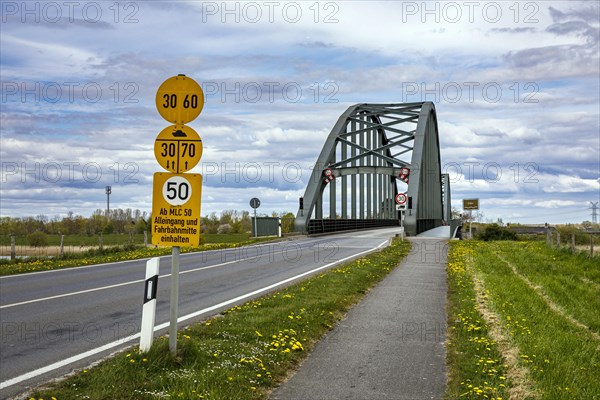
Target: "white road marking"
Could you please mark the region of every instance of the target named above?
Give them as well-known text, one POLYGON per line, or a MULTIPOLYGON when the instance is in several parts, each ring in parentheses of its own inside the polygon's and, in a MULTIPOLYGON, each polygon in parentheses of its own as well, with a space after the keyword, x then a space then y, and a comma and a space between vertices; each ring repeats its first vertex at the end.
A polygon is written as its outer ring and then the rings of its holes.
MULTIPOLYGON (((0 309, 2 309, 39 302, 44 301, 65 297, 88 293, 96 291, 103 290, 144 282, 143 278, 138 280, 132 281, 111 285, 89 289, 68 293, 36 299, 0 306, 0 309)), ((214 268, 254 258, 257 256, 248 257, 248 258, 232 260, 232 261, 222 263, 193 269, 180 272, 180 275, 192 272, 214 268)), ((172 275, 170 274, 160 275, 159 278, 164 278, 172 275)))
MULTIPOLYGON (((149 260, 154 257, 143 258, 135 259, 96 264, 74 267, 63 268, 59 269, 42 271, 23 273, 25 274, 16 274, 0 276, 0 280, 23 277, 41 274, 58 273, 91 268, 95 268, 113 264, 122 264, 149 260)), ((269 242, 261 244, 249 245, 241 247, 235 247, 211 250, 207 250, 184 253, 180 254, 182 258, 187 256, 196 255, 203 255, 207 253, 221 252, 234 249, 250 248, 261 247, 281 242, 269 242)), ((155 257, 163 258, 172 257, 168 253, 167 255, 157 256, 155 257)))
POLYGON ((81 294, 102 290, 128 285, 141 282, 144 282, 144 279, 133 281, 117 284, 101 287, 63 294, 36 299, 0 306, 0 309, 2 309, 14 307, 44 301, 81 294))
MULTIPOLYGON (((374 248, 355 254, 289 278, 242 295, 187 315, 178 318, 178 322, 182 322, 248 298, 294 281, 301 278, 332 266, 373 251, 379 249, 390 241, 386 240, 374 248)), ((33 378, 43 374, 71 364, 107 350, 117 347, 140 337, 140 333, 137 333, 99 347, 71 357, 13 378, 0 383, 0 389, 4 389, 19 383, 33 378)), ((155 327, 153 331, 158 331, 169 327, 170 323, 166 322, 155 327)))
MULTIPOLYGON (((144 281, 144 279, 131 281, 107 286, 89 289, 42 298, 29 300, 21 302, 0 306, 0 309, 9 308, 44 301, 87 293, 102 290, 139 283, 144 281)), ((249 257, 237 259, 227 262, 204 267, 197 268, 180 272, 180 275, 193 272, 219 267, 237 262, 248 260, 264 256, 261 254, 254 255, 249 257)), ((221 249, 221 251, 232 250, 238 249, 238 253, 241 250, 247 251, 246 250, 264 246, 268 244, 263 244, 259 245, 236 248, 221 249)), ((269 256, 286 252, 287 249, 284 250, 267 254, 270 255, 269 256)), ((170 272, 169 274, 162 275, 158 278, 163 278, 171 276, 170 272)), ((123 261, 119 263, 144 260, 143 259, 135 260, 123 261)), ((158 258, 169 257, 171 256, 162 256, 158 258)), ((79 268, 86 268, 91 266, 81 267, 79 268)), ((41 271, 44 272, 54 272, 52 271, 41 271)), ((64 271, 65 269, 61 270, 55 270, 58 271, 64 271)))

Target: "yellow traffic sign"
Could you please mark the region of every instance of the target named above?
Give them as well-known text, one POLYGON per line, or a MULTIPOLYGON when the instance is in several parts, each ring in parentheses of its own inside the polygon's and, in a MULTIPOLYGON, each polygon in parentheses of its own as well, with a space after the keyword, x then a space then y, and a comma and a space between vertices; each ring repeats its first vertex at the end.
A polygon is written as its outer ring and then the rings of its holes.
POLYGON ((204 95, 201 87, 196 81, 184 75, 179 75, 166 79, 160 86, 156 95, 156 106, 161 116, 168 121, 174 124, 185 124, 194 120, 200 113, 204 105, 204 95))
POLYGON ((196 130, 184 125, 171 125, 160 132, 155 141, 154 148, 154 153, 157 160, 160 165, 167 170, 176 173, 183 173, 189 171, 197 165, 201 157, 203 149, 202 141, 196 130))
POLYGON ((170 247, 179 246, 200 246, 200 218, 202 179, 202 174, 175 174, 158 172, 154 174, 153 185, 152 212, 152 241, 153 245, 170 247))
POLYGON ((463 210, 479 210, 479 199, 463 199, 463 210))

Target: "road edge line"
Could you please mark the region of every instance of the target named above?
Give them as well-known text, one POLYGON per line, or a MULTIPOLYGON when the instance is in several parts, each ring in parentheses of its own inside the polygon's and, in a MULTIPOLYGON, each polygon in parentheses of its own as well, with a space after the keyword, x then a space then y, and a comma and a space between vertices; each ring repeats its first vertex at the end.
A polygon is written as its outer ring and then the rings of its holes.
MULTIPOLYGON (((313 269, 300 274, 234 298, 178 318, 177 322, 180 323, 217 309, 270 290, 286 284, 316 272, 378 250, 391 242, 391 239, 387 239, 375 247, 313 269)), ((0 390, 7 388, 24 381, 34 378, 43 374, 66 366, 91 356, 127 343, 141 336, 137 333, 106 344, 97 348, 70 357, 66 359, 12 378, 0 383, 0 390)), ((159 325, 154 328, 154 332, 167 328, 170 322, 166 322, 159 325)))

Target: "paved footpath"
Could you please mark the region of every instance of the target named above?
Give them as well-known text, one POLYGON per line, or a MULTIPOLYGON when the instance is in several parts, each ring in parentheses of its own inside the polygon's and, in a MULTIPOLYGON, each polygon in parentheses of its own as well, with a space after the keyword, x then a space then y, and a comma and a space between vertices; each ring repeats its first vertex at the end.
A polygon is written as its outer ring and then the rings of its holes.
POLYGON ((329 400, 356 399, 365 400, 442 399, 447 379, 445 364, 446 288, 446 271, 447 241, 438 239, 412 238, 413 247, 406 259, 366 296, 364 300, 350 311, 347 317, 317 344, 313 351, 290 380, 272 393, 270 400, 294 400, 325 399, 329 400))

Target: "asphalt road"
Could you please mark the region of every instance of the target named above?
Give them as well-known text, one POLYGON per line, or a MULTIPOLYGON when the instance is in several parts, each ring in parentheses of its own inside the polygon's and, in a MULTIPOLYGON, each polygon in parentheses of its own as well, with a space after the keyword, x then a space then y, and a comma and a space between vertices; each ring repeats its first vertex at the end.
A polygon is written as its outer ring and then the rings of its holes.
MULTIPOLYGON (((83 368, 113 352, 138 343, 143 299, 146 259, 4 277, 0 277, 0 398, 16 396, 39 384, 62 376, 76 369, 83 368)), ((179 322, 182 327, 196 320, 202 320, 223 310, 292 283, 317 269, 324 269, 387 244, 388 239, 396 233, 397 229, 374 230, 262 244, 235 249, 182 254, 180 260, 179 322)), ((165 333, 168 327, 169 309, 171 257, 161 257, 156 316, 157 334, 165 333)))

